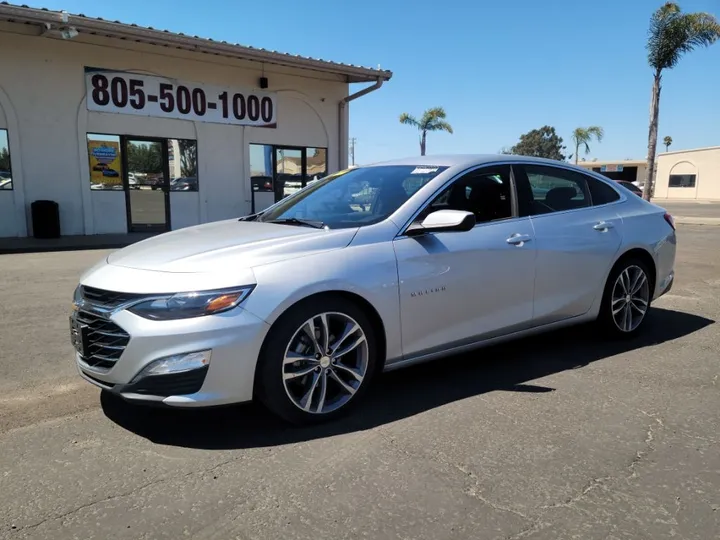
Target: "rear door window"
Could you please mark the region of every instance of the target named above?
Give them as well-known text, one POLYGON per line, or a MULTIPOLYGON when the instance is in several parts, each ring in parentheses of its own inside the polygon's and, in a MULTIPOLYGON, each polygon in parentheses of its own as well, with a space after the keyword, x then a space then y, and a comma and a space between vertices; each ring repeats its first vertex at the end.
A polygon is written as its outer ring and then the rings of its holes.
POLYGON ((525 164, 513 167, 522 169, 527 177, 531 192, 531 198, 529 209, 530 215, 537 215, 579 209, 591 206, 591 197, 586 175, 577 172, 544 165, 525 164))

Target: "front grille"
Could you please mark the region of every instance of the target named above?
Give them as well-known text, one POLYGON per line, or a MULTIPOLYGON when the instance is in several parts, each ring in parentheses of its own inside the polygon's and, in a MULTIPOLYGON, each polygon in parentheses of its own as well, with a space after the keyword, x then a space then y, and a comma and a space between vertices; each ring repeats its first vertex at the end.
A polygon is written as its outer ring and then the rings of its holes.
POLYGON ((126 293, 103 290, 91 287, 83 286, 82 289, 82 294, 84 299, 92 304, 105 309, 112 309, 127 302, 143 298, 148 295, 133 293, 126 293))
POLYGON ((85 364, 92 367, 107 369, 111 368, 120 357, 130 341, 130 335, 116 324, 109 320, 82 310, 76 313, 75 317, 79 323, 88 327, 87 340, 87 349, 82 359, 85 364))

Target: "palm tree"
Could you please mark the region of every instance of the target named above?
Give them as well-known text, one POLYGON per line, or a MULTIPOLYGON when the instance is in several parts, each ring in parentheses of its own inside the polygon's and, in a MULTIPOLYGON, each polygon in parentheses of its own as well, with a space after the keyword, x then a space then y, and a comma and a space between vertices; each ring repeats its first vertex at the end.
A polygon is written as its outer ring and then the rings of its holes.
POLYGON ((419 120, 407 113, 402 113, 398 120, 403 124, 414 126, 420 131, 420 148, 421 156, 425 156, 426 148, 426 140, 427 132, 432 131, 445 131, 452 134, 453 130, 451 125, 445 121, 446 113, 442 107, 435 107, 426 110, 419 120))
POLYGON ((650 110, 646 175, 643 197, 649 201, 653 191, 655 176, 655 160, 657 148, 659 108, 662 75, 663 71, 675 67, 683 55, 699 47, 708 47, 720 38, 720 25, 714 16, 705 12, 689 13, 682 13, 680 7, 675 2, 666 2, 651 17, 647 47, 649 64, 654 71, 650 110))
POLYGON ((666 148, 666 152, 668 151, 670 146, 672 145, 673 141, 671 136, 665 136, 663 140, 663 144, 664 144, 666 148))
POLYGON ((590 152, 589 142, 595 137, 599 143, 602 141, 604 134, 603 128, 599 126, 591 126, 587 128, 578 127, 573 131, 572 138, 575 144, 575 152, 574 156, 576 165, 578 162, 579 147, 584 146, 585 154, 590 152))

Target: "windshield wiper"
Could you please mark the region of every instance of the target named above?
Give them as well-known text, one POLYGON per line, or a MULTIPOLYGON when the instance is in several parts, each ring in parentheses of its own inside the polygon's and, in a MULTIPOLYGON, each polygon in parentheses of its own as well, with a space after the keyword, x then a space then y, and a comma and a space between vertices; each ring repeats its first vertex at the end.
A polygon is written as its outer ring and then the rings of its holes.
POLYGON ((321 221, 313 220, 297 219, 299 218, 285 218, 269 220, 268 219, 267 223, 274 223, 294 225, 305 226, 320 229, 325 228, 325 224, 321 221))

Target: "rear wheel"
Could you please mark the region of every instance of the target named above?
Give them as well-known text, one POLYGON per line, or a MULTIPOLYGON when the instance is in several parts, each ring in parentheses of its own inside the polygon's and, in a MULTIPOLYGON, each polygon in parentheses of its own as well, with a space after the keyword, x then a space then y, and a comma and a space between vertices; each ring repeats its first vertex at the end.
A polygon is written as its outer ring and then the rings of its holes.
POLYGON ((646 263, 637 258, 629 258, 618 262, 611 272, 606 285, 600 312, 598 320, 611 335, 619 337, 630 337, 636 335, 641 329, 650 306, 652 293, 651 286, 650 271, 646 263))
POLYGON ((365 392, 375 370, 377 351, 376 342, 372 326, 362 310, 353 303, 341 297, 323 297, 294 306, 275 323, 268 336, 258 367, 258 397, 271 411, 288 421, 297 424, 318 423, 336 418, 346 413, 359 402, 365 392))

